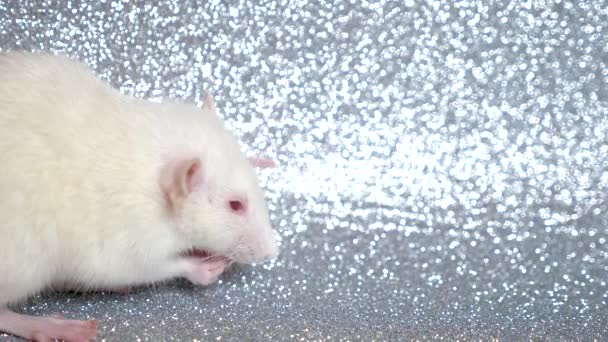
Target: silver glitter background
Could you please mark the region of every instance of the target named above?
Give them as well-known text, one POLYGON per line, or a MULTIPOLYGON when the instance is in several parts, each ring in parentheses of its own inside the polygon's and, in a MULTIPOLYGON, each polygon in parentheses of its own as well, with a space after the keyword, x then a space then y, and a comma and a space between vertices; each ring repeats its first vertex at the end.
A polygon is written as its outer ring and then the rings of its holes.
POLYGON ((200 101, 199 89, 207 88, 215 95, 220 110, 247 150, 277 158, 280 168, 259 172, 267 193, 273 221, 281 236, 282 255, 272 264, 238 268, 207 289, 177 281, 128 294, 49 294, 26 301, 17 309, 34 314, 65 313, 68 317, 100 319, 102 341, 268 340, 404 340, 415 339, 590 340, 608 337, 608 3, 604 1, 553 0, 505 1, 288 1, 88 1, 0 1, 0 48, 56 51, 78 56, 124 93, 145 97, 167 96, 200 101))

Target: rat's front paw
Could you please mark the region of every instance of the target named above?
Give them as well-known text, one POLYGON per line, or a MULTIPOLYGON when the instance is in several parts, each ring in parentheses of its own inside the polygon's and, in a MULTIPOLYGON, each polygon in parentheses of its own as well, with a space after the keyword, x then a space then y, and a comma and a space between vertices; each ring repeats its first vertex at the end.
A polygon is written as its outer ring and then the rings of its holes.
POLYGON ((186 278, 190 281, 195 284, 204 285, 208 285, 216 281, 225 269, 226 268, 226 264, 225 260, 222 259, 218 260, 211 260, 205 261, 195 260, 191 260, 187 271, 186 278))

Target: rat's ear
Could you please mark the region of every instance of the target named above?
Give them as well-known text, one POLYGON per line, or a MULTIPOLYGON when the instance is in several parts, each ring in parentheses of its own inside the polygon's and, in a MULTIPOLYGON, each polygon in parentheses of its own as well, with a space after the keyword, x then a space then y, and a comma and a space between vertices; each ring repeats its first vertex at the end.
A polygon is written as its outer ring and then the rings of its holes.
POLYGON ((211 94, 205 90, 204 92, 203 90, 203 106, 202 108, 211 112, 215 114, 217 113, 215 103, 213 98, 211 94))
POLYGON ((277 166, 275 161, 269 158, 254 157, 250 157, 248 158, 250 162, 254 167, 267 168, 273 168, 277 166))
POLYGON ((169 163, 162 170, 160 178, 160 186, 168 202, 169 207, 174 210, 180 208, 183 203, 196 187, 202 183, 202 177, 201 162, 199 158, 195 158, 191 159, 184 159, 169 163))

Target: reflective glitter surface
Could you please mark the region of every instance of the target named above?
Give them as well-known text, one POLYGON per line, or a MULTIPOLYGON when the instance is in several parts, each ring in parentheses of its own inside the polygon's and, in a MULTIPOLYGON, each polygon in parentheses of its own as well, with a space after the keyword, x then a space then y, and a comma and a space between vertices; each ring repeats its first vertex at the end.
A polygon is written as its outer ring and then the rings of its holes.
POLYGON ((127 294, 51 294, 35 297, 16 307, 21 311, 36 314, 63 312, 69 317, 95 318, 101 321, 101 341, 281 340, 407 340, 411 339, 590 340, 608 337, 608 3, 602 0, 450 1, 212 1, 201 4, 191 1, 28 1, 0 1, 0 48, 63 52, 82 59, 121 91, 141 97, 166 96, 200 102, 199 89, 210 89, 230 129, 235 130, 247 151, 277 158, 279 169, 260 171, 274 223, 280 235, 282 255, 273 263, 235 269, 214 286, 201 288, 177 281, 127 294))

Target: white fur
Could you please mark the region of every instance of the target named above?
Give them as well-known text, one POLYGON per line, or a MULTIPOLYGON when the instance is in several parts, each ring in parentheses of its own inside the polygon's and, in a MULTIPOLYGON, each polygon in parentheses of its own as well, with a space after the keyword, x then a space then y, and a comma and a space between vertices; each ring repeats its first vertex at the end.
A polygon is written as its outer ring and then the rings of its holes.
POLYGON ((153 282, 188 274, 191 270, 177 254, 191 247, 211 250, 229 256, 238 262, 257 262, 276 255, 277 251, 264 200, 253 169, 241 152, 237 141, 223 126, 211 109, 176 103, 152 103, 122 95, 102 82, 82 64, 64 57, 26 53, 8 53, 0 56, 0 155, 2 159, 0 180, 0 305, 24 298, 55 282, 74 282, 84 287, 103 288, 153 282), (202 163, 204 184, 199 191, 190 195, 179 214, 171 213, 159 184, 161 169, 174 159, 198 157, 202 163), (245 217, 238 217, 225 208, 224 202, 235 195, 248 197, 250 213, 245 217))

